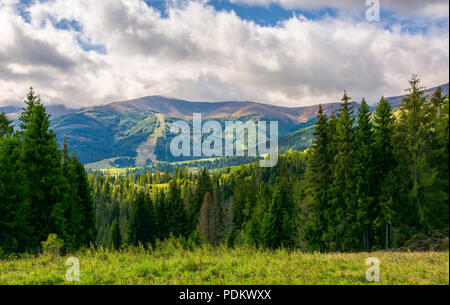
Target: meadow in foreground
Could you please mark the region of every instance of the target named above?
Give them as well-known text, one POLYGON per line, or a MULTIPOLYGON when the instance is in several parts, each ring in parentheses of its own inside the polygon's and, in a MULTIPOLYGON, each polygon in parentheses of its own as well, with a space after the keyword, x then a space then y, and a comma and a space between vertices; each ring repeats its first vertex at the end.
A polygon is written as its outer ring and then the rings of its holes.
POLYGON ((119 251, 107 249, 85 249, 70 255, 63 256, 48 254, 41 254, 0 260, 0 284, 147 284, 151 285, 170 284, 342 284, 449 284, 449 252, 423 252, 409 253, 387 252, 357 253, 303 253, 299 251, 277 250, 260 250, 243 247, 232 249, 224 247, 212 248, 208 246, 201 246, 186 250, 174 244, 167 244, 154 250, 146 250, 141 247, 126 248, 119 251), (377 257, 380 263, 380 282, 368 282, 365 275, 367 268, 365 260, 370 257, 377 257), (66 281, 66 272, 70 266, 66 266, 66 259, 72 256, 78 257, 80 264, 80 282, 70 282, 66 281))

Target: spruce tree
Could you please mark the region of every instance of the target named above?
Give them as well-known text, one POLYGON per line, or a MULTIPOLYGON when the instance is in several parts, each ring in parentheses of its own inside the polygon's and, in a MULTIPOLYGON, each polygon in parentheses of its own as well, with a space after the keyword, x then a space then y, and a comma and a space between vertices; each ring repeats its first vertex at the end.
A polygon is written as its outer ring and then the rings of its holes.
POLYGON ((39 103, 33 104, 34 99, 32 90, 27 98, 30 102, 29 106, 21 117, 23 129, 21 133, 22 143, 21 169, 24 177, 23 183, 31 209, 31 213, 30 218, 32 221, 31 225, 33 229, 32 242, 35 246, 39 245, 41 241, 45 240, 50 233, 58 234, 58 236, 67 236, 66 230, 67 226, 66 221, 66 213, 67 207, 64 201, 65 181, 62 174, 61 159, 61 154, 58 148, 55 134, 50 128, 49 115, 46 114, 45 107, 39 103))
POLYGON ((289 247, 294 246, 296 235, 295 231, 296 225, 295 221, 297 217, 297 212, 294 207, 290 192, 289 193, 290 187, 288 180, 282 179, 275 184, 272 200, 268 210, 264 215, 261 224, 261 240, 264 246, 268 248, 289 247))
POLYGON ((166 197, 164 190, 162 188, 157 191, 156 198, 156 211, 158 234, 157 238, 160 239, 164 239, 168 237, 169 237, 169 219, 168 208, 167 204, 166 197))
POLYGON ((355 143, 353 109, 353 105, 350 98, 345 91, 336 118, 336 132, 333 138, 336 152, 334 160, 333 179, 331 193, 330 207, 334 212, 328 227, 327 238, 331 240, 330 247, 331 250, 339 250, 343 251, 353 249, 359 247, 359 237, 356 232, 352 230, 356 224, 357 219, 356 214, 357 207, 356 206, 354 192, 354 165, 355 143))
POLYGON ((355 135, 355 164, 354 168, 355 190, 355 194, 357 202, 356 209, 356 220, 353 229, 357 235, 360 235, 361 244, 359 248, 365 251, 369 251, 372 245, 373 237, 372 237, 374 222, 379 213, 379 207, 375 205, 374 195, 376 176, 376 170, 374 160, 373 129, 369 107, 364 98, 358 110, 357 119, 357 123, 355 135))
POLYGON ((30 87, 29 91, 24 101, 24 103, 27 105, 22 109, 22 113, 19 117, 20 122, 21 120, 20 127, 22 130, 27 128, 27 124, 29 121, 31 117, 34 106, 37 106, 42 105, 41 101, 39 96, 37 95, 32 87, 30 87))
POLYGON ((321 104, 318 110, 318 114, 314 132, 314 142, 312 147, 308 152, 307 168, 304 176, 305 182, 306 195, 302 211, 303 217, 303 226, 302 228, 303 238, 308 241, 309 248, 317 250, 326 249, 327 245, 323 238, 328 228, 328 221, 332 217, 332 212, 329 206, 329 192, 332 180, 331 181, 332 158, 330 154, 331 134, 332 130, 329 129, 328 117, 324 112, 321 104))
POLYGON ((111 232, 111 241, 114 249, 118 250, 122 244, 122 235, 120 229, 120 225, 119 220, 118 218, 113 221, 111 232))
POLYGON ((68 145, 64 137, 62 153, 62 169, 64 177, 66 181, 65 204, 67 208, 66 213, 68 239, 65 243, 75 249, 83 246, 87 246, 95 240, 97 234, 95 224, 95 219, 94 204, 91 189, 86 175, 86 171, 84 167, 78 160, 75 154, 69 155, 68 145))
POLYGON ((3 138, 11 136, 13 133, 14 129, 12 125, 12 121, 9 120, 4 112, 1 112, 0 115, 0 138, 3 138))
POLYGON ((424 212, 429 215, 430 226, 442 230, 448 228, 448 202, 449 180, 448 165, 449 161, 448 146, 448 95, 442 96, 442 88, 438 87, 431 96, 425 107, 427 122, 427 129, 426 144, 427 148, 425 153, 428 166, 434 168, 435 175, 432 182, 425 193, 425 201, 429 203, 423 208, 427 209, 424 212))
POLYGON ((376 175, 377 179, 374 182, 376 189, 375 199, 381 212, 375 220, 375 225, 374 244, 387 248, 391 248, 391 239, 394 201, 396 200, 398 191, 395 173, 396 164, 393 152, 392 138, 394 133, 395 123, 395 119, 392 112, 392 107, 386 99, 382 97, 379 102, 375 111, 374 118, 374 161, 376 168, 376 175))
POLYGON ((170 180, 169 187, 167 197, 168 209, 171 216, 169 220, 169 232, 172 232, 174 236, 182 235, 187 237, 189 229, 189 224, 187 214, 185 208, 184 203, 181 197, 181 191, 177 180, 170 180))
POLYGON ((29 238, 30 231, 28 226, 29 216, 29 206, 24 189, 22 184, 24 179, 23 173, 21 170, 21 146, 18 138, 12 135, 13 131, 11 127, 11 123, 4 114, 0 114, 0 247, 5 253, 14 252, 22 252, 28 250, 32 250, 29 238))
POLYGON ((427 125, 426 99, 418 77, 415 74, 409 82, 411 87, 407 89, 408 94, 403 98, 400 107, 400 113, 397 131, 394 137, 394 150, 399 167, 398 168, 403 197, 399 199, 402 204, 395 207, 396 212, 398 216, 398 225, 403 227, 403 239, 407 239, 415 232, 419 231, 425 233, 429 233, 431 229, 430 216, 427 211, 431 202, 426 198, 431 195, 430 188, 434 183, 434 179, 436 175, 436 171, 427 160, 427 144, 429 135, 427 125))
POLYGON ((197 224, 201 206, 203 202, 204 197, 207 192, 212 192, 212 186, 210 178, 206 168, 203 168, 197 179, 194 189, 194 194, 193 199, 189 207, 189 211, 191 219, 191 231, 195 230, 197 224))
POLYGON ((152 201, 150 197, 146 192, 140 191, 137 195, 132 207, 129 224, 128 225, 128 244, 136 245, 141 242, 143 245, 147 245, 148 243, 153 244, 155 240, 156 227, 155 218, 152 201))

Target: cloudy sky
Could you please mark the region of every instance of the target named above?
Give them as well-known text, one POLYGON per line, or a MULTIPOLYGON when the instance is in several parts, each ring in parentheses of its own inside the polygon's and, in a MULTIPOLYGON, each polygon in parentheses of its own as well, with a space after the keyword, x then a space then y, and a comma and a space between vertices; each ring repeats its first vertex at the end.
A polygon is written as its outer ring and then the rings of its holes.
POLYGON ((382 95, 388 96, 402 94, 412 73, 419 74, 423 86, 430 87, 449 82, 449 0, 420 1, 380 0, 380 21, 366 21, 366 11, 377 4, 366 5, 366 0, 212 0, 171 1, 149 0, 34 0, 0 0, 0 106, 21 103, 29 86, 35 87, 46 104, 63 104, 73 107, 87 106, 151 95, 160 95, 198 101, 247 100, 287 106, 308 105, 338 100, 345 88, 356 101, 363 96, 374 102, 382 95))

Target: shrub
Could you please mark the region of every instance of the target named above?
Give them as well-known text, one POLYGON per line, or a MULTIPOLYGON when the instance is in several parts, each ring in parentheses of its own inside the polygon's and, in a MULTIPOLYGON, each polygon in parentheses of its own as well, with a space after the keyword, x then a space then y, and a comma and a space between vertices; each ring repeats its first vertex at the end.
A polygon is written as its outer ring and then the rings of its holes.
POLYGON ((60 239, 57 235, 58 234, 50 234, 47 239, 46 241, 42 242, 42 253, 47 254, 55 256, 60 255, 62 249, 64 245, 64 241, 60 239))

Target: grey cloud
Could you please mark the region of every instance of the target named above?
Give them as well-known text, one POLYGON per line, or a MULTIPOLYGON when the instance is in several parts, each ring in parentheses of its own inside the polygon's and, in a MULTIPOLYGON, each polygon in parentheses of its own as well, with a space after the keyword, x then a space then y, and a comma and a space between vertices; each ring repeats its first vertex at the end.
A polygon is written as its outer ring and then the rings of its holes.
MULTIPOLYGON (((323 0, 229 0, 231 2, 257 6, 268 6, 271 4, 278 4, 285 8, 290 9, 298 8, 301 9, 318 9, 328 7, 338 8, 350 10, 360 10, 367 7, 366 0, 341 0, 337 1, 323 0)), ((423 10, 431 6, 442 5, 448 5, 448 0, 430 0, 426 1, 420 0, 380 0, 380 5, 382 9, 387 10, 396 11, 400 13, 423 13, 423 10)), ((368 3, 375 1, 372 0, 368 3)))
POLYGON ((74 106, 85 106, 149 95, 163 95, 200 101, 215 100, 252 100, 269 103, 296 106, 339 100, 344 88, 357 100, 363 96, 374 102, 381 96, 401 94, 411 73, 418 73, 429 87, 448 81, 448 31, 432 31, 413 35, 384 29, 381 25, 329 18, 314 21, 292 18, 274 27, 264 27, 242 20, 232 13, 218 12, 198 1, 191 2, 180 8, 172 8, 167 18, 161 18, 159 14, 139 1, 77 1, 73 14, 67 9, 65 0, 56 0, 50 3, 34 4, 39 13, 31 14, 37 25, 50 15, 56 18, 72 18, 78 20, 83 29, 82 33, 68 32, 63 43, 50 35, 41 35, 48 29, 17 22, 18 35, 14 43, 22 49, 18 51, 0 41, 0 59, 6 63, 0 70, 0 90, 13 93, 2 98, 6 100, 19 95, 32 83, 51 103, 63 103, 74 106), (76 43, 76 37, 107 47, 107 55, 83 51, 76 43), (6 65, 15 62, 30 66, 30 72, 25 75, 16 73, 6 65), (27 28, 27 37, 19 30, 27 28))
POLYGON ((15 63, 37 65, 50 66, 62 70, 68 71, 76 65, 75 61, 61 54, 51 45, 47 42, 30 37, 25 34, 18 28, 14 25, 14 44, 10 46, 6 51, 9 57, 9 61, 15 63))

